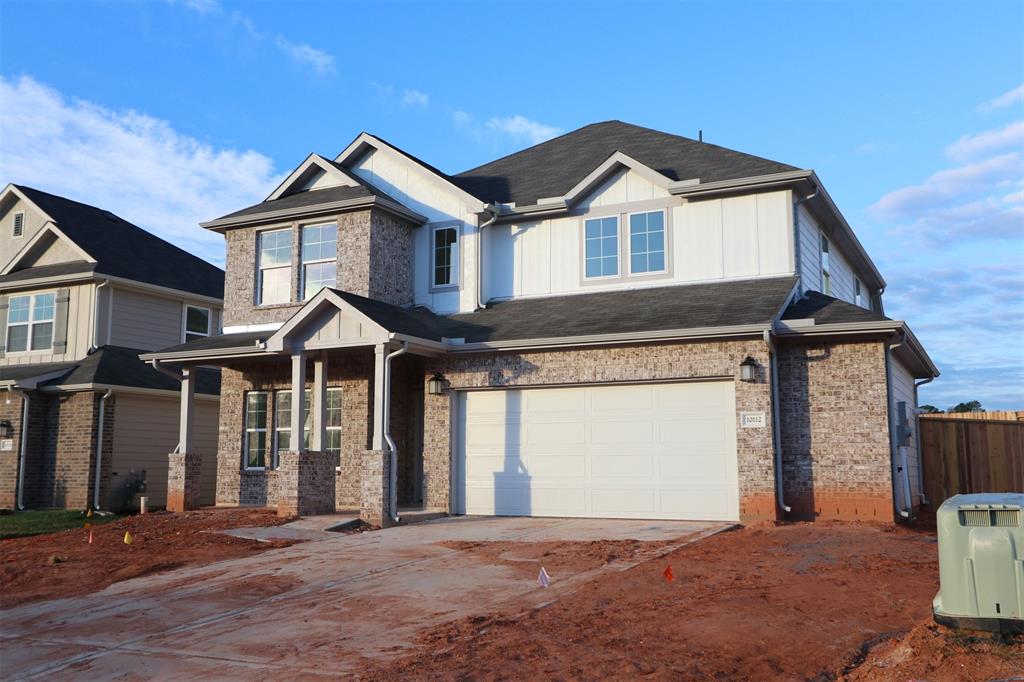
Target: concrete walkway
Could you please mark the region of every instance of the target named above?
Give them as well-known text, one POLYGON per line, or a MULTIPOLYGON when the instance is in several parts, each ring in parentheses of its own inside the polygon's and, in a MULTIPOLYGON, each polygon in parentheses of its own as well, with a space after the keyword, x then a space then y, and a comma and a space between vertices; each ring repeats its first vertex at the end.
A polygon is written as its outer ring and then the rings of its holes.
POLYGON ((557 599, 603 571, 623 570, 726 525, 690 522, 671 522, 460 517, 305 543, 252 556, 125 581, 88 596, 31 604, 0 612, 0 670, 4 679, 50 678, 65 679, 160 679, 198 677, 225 679, 335 677, 359 670, 366 660, 382 660, 410 653, 420 631, 460 617, 500 610, 525 611, 557 599), (472 560, 464 552, 439 545, 444 541, 506 541, 515 542, 611 540, 679 541, 635 557, 556 581, 546 590, 508 566, 472 560))

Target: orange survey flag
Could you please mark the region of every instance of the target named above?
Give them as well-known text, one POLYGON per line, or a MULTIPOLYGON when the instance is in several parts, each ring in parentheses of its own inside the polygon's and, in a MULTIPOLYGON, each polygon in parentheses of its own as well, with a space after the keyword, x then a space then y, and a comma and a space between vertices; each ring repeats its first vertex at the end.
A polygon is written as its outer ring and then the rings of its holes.
POLYGON ((674 582, 674 574, 671 565, 668 565, 663 572, 663 576, 667 582, 674 582))

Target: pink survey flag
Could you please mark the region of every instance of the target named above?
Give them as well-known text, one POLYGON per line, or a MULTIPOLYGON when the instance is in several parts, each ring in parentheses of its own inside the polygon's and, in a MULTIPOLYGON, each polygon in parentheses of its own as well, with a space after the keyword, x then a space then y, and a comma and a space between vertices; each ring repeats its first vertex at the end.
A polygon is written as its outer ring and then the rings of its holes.
POLYGON ((538 577, 538 581, 539 585, 546 588, 550 586, 550 577, 547 573, 543 566, 541 568, 538 577))

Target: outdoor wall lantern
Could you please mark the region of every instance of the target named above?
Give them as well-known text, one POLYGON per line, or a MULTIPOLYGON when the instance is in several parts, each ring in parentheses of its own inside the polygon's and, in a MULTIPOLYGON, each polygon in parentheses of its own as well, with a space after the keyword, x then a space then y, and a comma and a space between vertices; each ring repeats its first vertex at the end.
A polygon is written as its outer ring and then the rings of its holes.
POLYGON ((7 420, 2 420, 4 421, 0 421, 0 438, 10 438, 13 434, 13 428, 11 422, 7 420))
POLYGON ((442 395, 446 393, 448 388, 448 380, 440 373, 435 373, 428 381, 428 393, 431 395, 442 395))
POLYGON ((740 377, 741 381, 751 383, 756 381, 757 373, 757 362, 751 357, 749 356, 744 359, 740 365, 740 377))

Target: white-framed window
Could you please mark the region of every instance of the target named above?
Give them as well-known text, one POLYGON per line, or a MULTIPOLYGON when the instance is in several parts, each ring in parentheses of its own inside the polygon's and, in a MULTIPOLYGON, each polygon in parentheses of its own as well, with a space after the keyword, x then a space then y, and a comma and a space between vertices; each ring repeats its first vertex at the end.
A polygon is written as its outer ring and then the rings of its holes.
MULTIPOLYGON (((274 399, 274 417, 275 423, 273 453, 273 468, 277 467, 279 463, 279 452, 287 451, 292 447, 291 438, 291 390, 284 390, 275 392, 274 399)), ((312 419, 310 407, 311 401, 311 391, 307 388, 304 392, 304 445, 308 448, 312 419)))
POLYGON ((820 239, 821 267, 822 292, 828 295, 832 295, 830 259, 830 246, 828 240, 823 233, 820 239))
POLYGON ((52 348, 55 311, 55 294, 51 292, 31 295, 15 296, 10 298, 6 334, 7 352, 16 352, 48 350, 52 348))
POLYGON ((342 428, 342 388, 327 388, 327 402, 325 408, 326 443, 324 445, 325 452, 336 455, 340 457, 341 452, 342 428))
POLYGON ((585 242, 584 263, 585 278, 589 279, 607 277, 614 277, 619 275, 619 237, 618 233, 619 221, 618 215, 585 220, 584 226, 584 238, 585 242))
POLYGON ((24 212, 19 212, 14 214, 12 232, 12 238, 21 238, 24 234, 24 222, 25 216, 24 212))
POLYGON ((258 235, 258 295, 257 304, 262 305, 288 303, 291 299, 292 273, 291 266, 292 242, 292 229, 285 229, 262 232, 258 235))
POLYGON ((337 248, 337 225, 333 223, 302 226, 302 272, 303 300, 309 299, 323 288, 337 286, 336 266, 337 248))
POLYGON ((629 252, 630 274, 636 274, 657 273, 666 271, 665 222, 665 211, 659 211, 629 214, 629 252))
POLYGON ((432 229, 432 286, 437 287, 457 286, 459 278, 459 253, 458 230, 457 226, 439 226, 432 229))
POLYGON ((855 304, 863 307, 862 285, 860 279, 855 277, 855 304))
POLYGON ((212 318, 211 309, 203 307, 190 305, 186 304, 185 308, 183 341, 187 342, 202 338, 208 337, 211 333, 211 326, 212 318))
POLYGON ((243 449, 244 465, 246 469, 264 469, 266 465, 268 418, 268 393, 264 391, 251 391, 246 394, 245 403, 245 429, 243 449))

